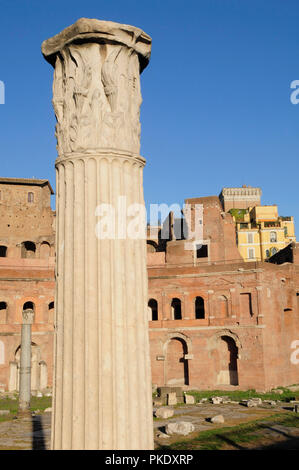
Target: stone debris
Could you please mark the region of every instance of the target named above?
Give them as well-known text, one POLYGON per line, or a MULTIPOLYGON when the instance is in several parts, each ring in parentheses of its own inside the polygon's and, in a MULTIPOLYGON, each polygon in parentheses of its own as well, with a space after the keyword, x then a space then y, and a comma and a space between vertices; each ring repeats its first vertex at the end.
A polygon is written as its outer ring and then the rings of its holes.
POLYGON ((223 415, 217 415, 215 416, 211 418, 210 417, 210 422, 214 423, 215 424, 220 424, 224 423, 225 420, 224 419, 223 415))
POLYGON ((52 412, 52 408, 50 406, 48 409, 47 407, 44 411, 45 413, 48 412, 52 412))
POLYGON ((276 404, 276 401, 270 400, 264 400, 264 402, 262 402, 268 404, 272 406, 276 406, 277 402, 276 404))
POLYGON ((160 438, 165 439, 167 438, 168 440, 169 436, 168 435, 162 432, 160 432, 157 434, 157 438, 160 438))
POLYGON ((219 397, 215 396, 216 397, 211 397, 211 400, 213 404, 221 404, 223 400, 223 397, 219 397))
POLYGON ((161 406, 163 405, 163 401, 162 397, 157 397, 153 399, 153 405, 156 406, 161 406))
POLYGON ((293 391, 299 391, 299 385, 294 385, 287 387, 288 390, 293 391))
POLYGON ((295 404, 293 410, 295 413, 299 413, 299 405, 297 404, 295 404))
POLYGON ((245 400, 246 406, 249 407, 256 407, 262 404, 262 402, 261 398, 252 398, 248 400, 245 400))
POLYGON ((177 403, 177 401, 176 392, 171 392, 167 394, 167 404, 171 406, 176 405, 177 403))
POLYGON ((184 397, 185 403, 188 404, 195 404, 195 400, 194 396, 185 394, 184 397))
POLYGON ((174 410, 170 408, 161 407, 154 411, 155 416, 159 418, 166 419, 172 417, 174 414, 174 410))
POLYGON ((194 425, 190 422, 180 421, 181 422, 168 423, 165 428, 166 434, 170 435, 177 434, 184 435, 184 436, 189 434, 195 430, 195 429, 194 425))
POLYGON ((182 387, 158 387, 157 390, 158 397, 161 397, 163 406, 168 404, 168 395, 171 393, 175 393, 177 401, 177 403, 184 403, 184 397, 182 387))
POLYGON ((275 389, 277 390, 272 390, 272 392, 276 394, 280 394, 280 395, 284 393, 285 392, 281 389, 275 389))
POLYGON ((43 395, 39 390, 36 395, 36 397, 40 398, 44 396, 43 395))
POLYGON ((0 410, 0 416, 6 415, 10 414, 10 410, 0 410))

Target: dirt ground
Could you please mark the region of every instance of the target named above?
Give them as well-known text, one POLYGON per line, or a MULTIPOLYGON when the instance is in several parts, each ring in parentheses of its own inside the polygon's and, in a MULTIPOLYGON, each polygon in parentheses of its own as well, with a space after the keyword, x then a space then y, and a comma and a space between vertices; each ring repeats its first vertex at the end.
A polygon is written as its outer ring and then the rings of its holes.
MULTIPOLYGON (((222 429, 252 422, 263 418, 262 428, 257 431, 259 437, 253 441, 239 443, 231 440, 219 433, 219 437, 224 441, 221 450, 299 450, 299 427, 286 426, 272 419, 274 414, 283 413, 287 415, 295 415, 290 405, 283 403, 274 407, 265 404, 255 408, 248 408, 239 404, 224 404, 214 405, 210 403, 185 406, 174 408, 174 417, 167 419, 154 419, 155 448, 170 446, 174 442, 184 442, 184 449, 188 451, 188 442, 198 435, 202 431, 208 431, 214 429, 222 429), (165 430, 167 422, 188 421, 193 423, 195 431, 186 437, 181 437, 177 435, 166 438, 156 437, 165 430), (208 419, 221 413, 225 420, 224 424, 212 424, 208 419)), ((0 450, 50 450, 51 413, 42 413, 27 419, 11 419, 0 423, 0 450)))

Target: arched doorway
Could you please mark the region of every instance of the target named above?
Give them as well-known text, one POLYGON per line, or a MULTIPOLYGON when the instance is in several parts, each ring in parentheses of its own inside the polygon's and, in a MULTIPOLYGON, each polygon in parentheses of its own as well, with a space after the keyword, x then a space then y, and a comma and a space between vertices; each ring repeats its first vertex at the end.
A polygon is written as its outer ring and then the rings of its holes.
POLYGON ((239 385, 238 376, 238 348, 233 338, 229 336, 224 335, 219 338, 217 351, 218 353, 218 365, 217 384, 228 385, 239 385))
POLYGON ((189 385, 189 377, 188 360, 184 358, 187 353, 188 355, 188 350, 186 342, 182 338, 174 337, 169 340, 167 344, 165 378, 165 385, 180 386, 189 385))
MULTIPOLYGON (((41 360, 41 354, 39 346, 34 343, 31 343, 31 391, 38 391, 47 388, 48 381, 47 366, 45 362, 41 360)), ((10 363, 10 370, 9 391, 19 390, 20 359, 21 351, 21 345, 19 345, 15 353, 15 357, 14 361, 10 363)))

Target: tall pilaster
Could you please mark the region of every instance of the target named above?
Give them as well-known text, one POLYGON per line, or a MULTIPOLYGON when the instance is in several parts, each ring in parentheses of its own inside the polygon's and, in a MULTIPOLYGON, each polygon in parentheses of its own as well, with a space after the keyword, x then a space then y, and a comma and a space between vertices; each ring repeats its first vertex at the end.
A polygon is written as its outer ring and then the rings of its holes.
POLYGON ((57 175, 56 278, 56 329, 54 399, 52 425, 52 449, 153 449, 153 438, 150 360, 148 335, 145 224, 136 222, 136 211, 144 208, 142 175, 145 161, 139 154, 140 136, 139 110, 141 102, 140 73, 149 61, 152 40, 141 29, 126 25, 82 18, 56 36, 44 42, 42 48, 44 56, 54 67, 53 104, 57 120, 56 130, 58 157, 56 164, 57 175))

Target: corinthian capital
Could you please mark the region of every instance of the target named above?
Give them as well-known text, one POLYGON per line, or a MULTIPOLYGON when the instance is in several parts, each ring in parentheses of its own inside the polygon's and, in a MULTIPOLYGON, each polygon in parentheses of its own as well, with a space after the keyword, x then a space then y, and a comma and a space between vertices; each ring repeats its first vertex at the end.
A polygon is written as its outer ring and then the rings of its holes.
POLYGON ((140 87, 140 74, 149 62, 151 47, 151 38, 140 29, 132 26, 93 19, 81 18, 74 24, 55 36, 43 42, 42 47, 43 56, 55 67, 53 89, 53 105, 57 120, 56 133, 58 155, 63 157, 76 153, 97 153, 103 149, 113 149, 139 154, 140 146, 140 106, 142 101, 140 87))

